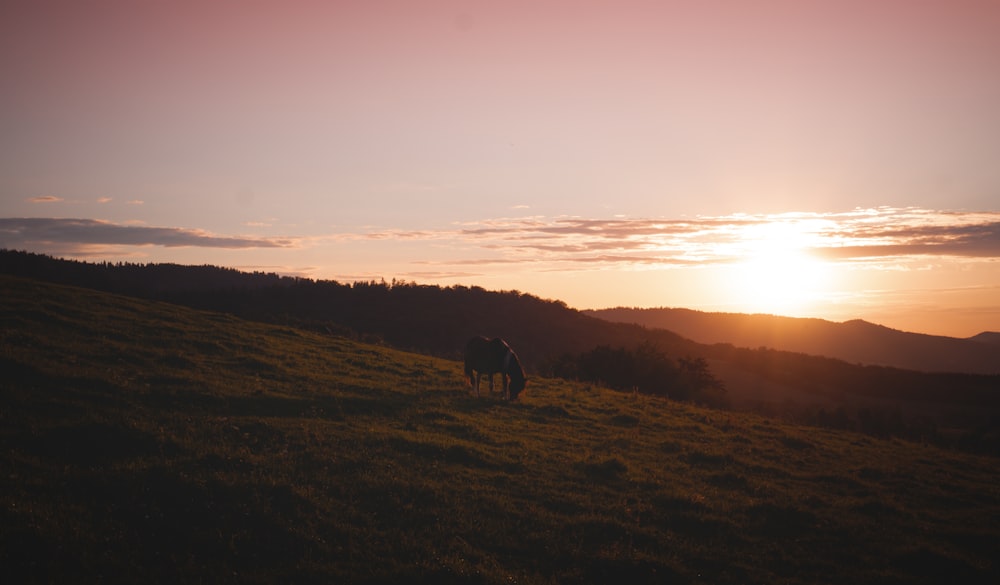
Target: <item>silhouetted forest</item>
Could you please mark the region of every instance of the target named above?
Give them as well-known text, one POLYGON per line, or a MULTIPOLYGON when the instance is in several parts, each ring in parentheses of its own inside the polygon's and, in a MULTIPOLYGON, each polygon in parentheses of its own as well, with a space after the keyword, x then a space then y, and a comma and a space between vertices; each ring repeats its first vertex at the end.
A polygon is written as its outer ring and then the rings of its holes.
POLYGON ((707 361, 702 357, 673 359, 647 341, 632 349, 602 345, 581 354, 565 354, 549 363, 549 373, 554 376, 596 383, 619 390, 664 396, 675 400, 688 401, 715 407, 726 406, 724 384, 710 372, 707 361))
POLYGON ((633 325, 611 323, 581 314, 559 301, 546 300, 516 291, 493 292, 477 287, 443 287, 396 281, 377 281, 346 284, 328 280, 316 280, 206 266, 184 266, 172 264, 95 263, 63 260, 25 252, 0 251, 0 271, 5 273, 234 314, 244 318, 284 324, 372 341, 381 341, 395 347, 458 359, 468 339, 475 335, 500 336, 509 341, 530 369, 551 355, 588 350, 602 344, 632 346, 648 340, 672 355, 696 353, 701 346, 664 330, 649 330, 633 325))
POLYGON ((488 291, 478 287, 421 285, 409 282, 365 282, 349 284, 214 267, 167 264, 94 263, 55 259, 44 255, 0 250, 0 272, 233 314, 246 319, 277 323, 459 360, 466 341, 474 335, 502 336, 514 347, 529 373, 580 379, 626 391, 660 394, 674 399, 754 411, 815 425, 854 429, 871 434, 930 440, 978 451, 1000 453, 1000 375, 930 374, 893 368, 857 365, 834 359, 763 348, 741 348, 728 344, 702 345, 665 330, 605 321, 567 307, 562 301, 546 300, 516 291, 488 291), (779 399, 760 390, 771 386, 784 388, 785 394, 779 399))

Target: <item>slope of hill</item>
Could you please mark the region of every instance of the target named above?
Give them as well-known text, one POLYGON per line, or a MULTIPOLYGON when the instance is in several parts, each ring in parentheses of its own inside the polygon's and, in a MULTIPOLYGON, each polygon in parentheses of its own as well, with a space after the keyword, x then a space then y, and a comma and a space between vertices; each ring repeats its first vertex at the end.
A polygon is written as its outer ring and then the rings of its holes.
POLYGON ((0 277, 0 363, 0 447, 0 561, 10 582, 220 582, 649 583, 937 583, 994 583, 1000 575, 1000 472, 994 459, 893 440, 781 424, 756 416, 710 411, 650 397, 635 397, 556 380, 535 379, 521 404, 469 395, 458 363, 225 315, 11 277, 0 277))
POLYGON ((699 345, 668 331, 647 332, 633 325, 616 324, 584 315, 561 302, 545 300, 515 291, 493 292, 479 288, 458 286, 445 288, 404 283, 357 283, 351 285, 330 281, 317 281, 207 266, 183 266, 168 264, 97 264, 57 259, 35 254, 0 249, 0 272, 143 298, 166 301, 197 308, 234 314, 249 319, 276 322, 322 331, 336 331, 362 338, 381 339, 392 345, 441 356, 459 357, 468 338, 479 333, 507 338, 532 368, 544 359, 565 352, 591 350, 596 344, 631 345, 647 340, 676 355, 698 353, 699 345))
POLYGON ((839 323, 810 318, 795 318, 756 314, 711 313, 675 308, 640 309, 636 308, 615 308, 583 312, 612 322, 641 324, 646 327, 666 329, 698 342, 707 344, 728 343, 741 347, 764 347, 830 357, 853 363, 888 366, 921 371, 958 372, 989 374, 1000 374, 1000 344, 991 344, 1000 334, 984 333, 969 339, 961 339, 904 332, 858 320, 839 323))
POLYGON ((1000 451, 988 429, 1000 418, 1000 376, 957 374, 927 374, 851 363, 797 353, 700 344, 668 331, 624 323, 613 323, 580 313, 557 301, 548 301, 515 291, 493 292, 479 288, 423 286, 409 283, 342 283, 293 278, 213 267, 152 264, 99 264, 62 260, 22 252, 0 251, 0 273, 18 274, 231 314, 242 318, 379 342, 440 357, 459 358, 467 338, 475 334, 502 335, 515 347, 531 375, 542 373, 568 375, 560 366, 567 355, 589 351, 597 347, 634 347, 647 343, 671 359, 706 358, 711 374, 722 381, 730 407, 817 425, 862 430, 881 436, 894 435, 951 444, 982 452, 1000 451))

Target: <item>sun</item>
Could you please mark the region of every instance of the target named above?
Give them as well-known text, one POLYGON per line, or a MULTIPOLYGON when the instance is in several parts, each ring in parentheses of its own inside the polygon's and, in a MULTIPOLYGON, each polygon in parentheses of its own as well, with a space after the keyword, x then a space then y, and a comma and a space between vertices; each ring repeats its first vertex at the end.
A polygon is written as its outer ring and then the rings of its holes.
POLYGON ((772 223, 747 233, 740 246, 739 260, 732 264, 729 273, 729 295, 743 311, 784 315, 799 315, 805 313, 820 301, 829 284, 831 271, 827 263, 809 253, 810 237, 800 226, 772 223))

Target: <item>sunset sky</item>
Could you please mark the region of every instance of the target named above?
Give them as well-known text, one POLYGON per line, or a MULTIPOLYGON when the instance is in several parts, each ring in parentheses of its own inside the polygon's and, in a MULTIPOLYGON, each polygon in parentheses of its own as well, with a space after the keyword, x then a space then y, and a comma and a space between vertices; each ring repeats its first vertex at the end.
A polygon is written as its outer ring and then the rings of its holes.
POLYGON ((655 306, 867 320, 899 329, 964 337, 1000 328, 1000 0, 419 1, 5 0, 0 10, 0 246, 80 259, 217 265, 334 280, 380 279, 519 290, 582 308, 655 306))

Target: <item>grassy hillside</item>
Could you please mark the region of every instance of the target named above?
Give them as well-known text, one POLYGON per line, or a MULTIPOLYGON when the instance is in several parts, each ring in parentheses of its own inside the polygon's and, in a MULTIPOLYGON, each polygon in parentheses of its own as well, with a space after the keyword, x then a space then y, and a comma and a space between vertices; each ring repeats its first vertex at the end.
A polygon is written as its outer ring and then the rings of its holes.
POLYGON ((521 404, 468 394, 458 363, 226 316, 21 279, 0 276, 0 449, 0 562, 13 582, 217 582, 655 583, 994 583, 1000 572, 1000 469, 997 460, 846 433, 783 425, 763 418, 704 410, 650 397, 626 395, 557 380, 533 379, 521 404))
MULTIPOLYGON (((585 315, 558 301, 548 301, 514 291, 501 292, 458 286, 444 288, 410 283, 356 283, 352 285, 245 272, 220 267, 165 264, 100 264, 63 260, 30 253, 0 250, 0 273, 4 273, 234 315, 240 318, 367 341, 380 340, 394 347, 457 360, 471 334, 505 337, 515 348, 528 371, 607 381, 606 373, 580 357, 602 346, 629 351, 648 345, 671 361, 705 358, 711 376, 724 384, 725 395, 708 397, 715 406, 727 401, 732 408, 795 422, 845 430, 859 430, 879 437, 894 436, 1000 456, 1000 393, 1000 376, 924 373, 850 363, 834 359, 782 351, 739 348, 729 344, 702 345, 665 330, 611 322, 585 315)), ((703 400, 707 397, 634 380, 625 387, 638 387, 640 392, 703 400)), ((992 352, 989 344, 969 342, 992 352)))

